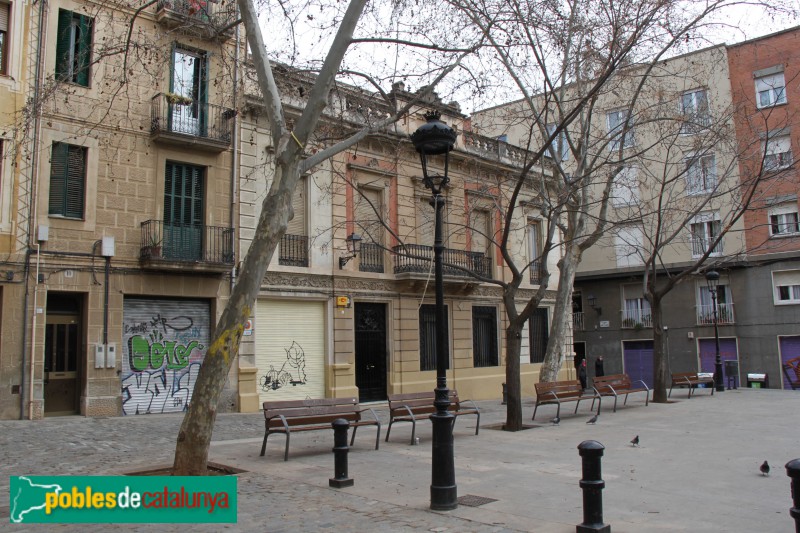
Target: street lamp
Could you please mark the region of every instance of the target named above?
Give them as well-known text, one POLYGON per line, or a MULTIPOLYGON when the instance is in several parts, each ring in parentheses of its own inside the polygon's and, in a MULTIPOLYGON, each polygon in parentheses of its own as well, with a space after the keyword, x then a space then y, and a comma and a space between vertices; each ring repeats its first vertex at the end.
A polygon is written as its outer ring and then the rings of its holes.
POLYGON ((432 426, 432 482, 430 487, 431 499, 430 508, 434 510, 451 510, 457 508, 457 487, 455 481, 454 452, 452 431, 453 416, 449 411, 450 402, 446 379, 446 367, 449 357, 447 351, 443 283, 442 255, 444 250, 442 230, 442 211, 445 201, 441 196, 442 189, 449 183, 448 170, 449 152, 453 149, 457 135, 454 130, 439 120, 441 114, 432 110, 424 114, 426 123, 411 134, 411 140, 421 159, 424 185, 433 193, 432 204, 435 210, 434 256, 436 315, 435 319, 437 384, 436 384, 434 406, 436 410, 431 416, 432 426), (444 174, 430 175, 428 168, 431 156, 444 156, 444 174))
POLYGON ((360 251, 362 238, 359 234, 353 233, 346 237, 346 245, 348 254, 339 258, 339 268, 343 269, 345 265, 349 262, 349 260, 357 256, 360 251))
POLYGON ((722 392, 725 390, 723 382, 723 373, 720 352, 717 306, 718 286, 720 276, 718 272, 714 270, 709 270, 705 275, 707 282, 708 289, 712 298, 713 314, 715 341, 715 368, 714 375, 715 391, 722 392))

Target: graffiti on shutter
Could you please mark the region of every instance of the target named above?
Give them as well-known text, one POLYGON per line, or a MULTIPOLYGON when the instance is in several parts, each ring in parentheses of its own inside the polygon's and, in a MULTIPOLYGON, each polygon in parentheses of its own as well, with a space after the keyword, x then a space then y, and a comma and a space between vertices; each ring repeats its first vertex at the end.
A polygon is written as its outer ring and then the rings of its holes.
POLYGON ((199 369, 205 356, 210 334, 210 314, 208 301, 194 300, 170 300, 126 298, 124 302, 122 371, 121 378, 123 413, 127 415, 135 414, 175 412, 183 411, 188 407, 199 369))

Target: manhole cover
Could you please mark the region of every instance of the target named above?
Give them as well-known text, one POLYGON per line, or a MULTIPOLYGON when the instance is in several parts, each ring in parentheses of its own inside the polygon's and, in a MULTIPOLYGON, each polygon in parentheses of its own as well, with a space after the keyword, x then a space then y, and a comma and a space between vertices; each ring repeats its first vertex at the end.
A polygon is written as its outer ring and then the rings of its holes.
POLYGON ((497 501, 497 499, 479 496, 473 495, 465 495, 458 498, 458 504, 471 507, 477 507, 489 503, 497 501))

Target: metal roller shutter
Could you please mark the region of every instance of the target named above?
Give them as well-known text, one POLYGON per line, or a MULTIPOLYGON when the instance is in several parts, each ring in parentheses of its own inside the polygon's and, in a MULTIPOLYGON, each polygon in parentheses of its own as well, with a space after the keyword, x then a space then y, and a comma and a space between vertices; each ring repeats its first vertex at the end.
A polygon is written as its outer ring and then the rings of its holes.
POLYGON ((184 411, 190 401, 198 372, 206 353, 210 334, 210 304, 203 300, 182 300, 125 298, 124 303, 121 382, 124 414, 135 414, 177 412, 184 411))
POLYGON ((640 380, 644 381, 648 387, 653 388, 653 341, 623 341, 623 348, 624 371, 628 374, 633 382, 640 380))
POLYGON ((259 300, 256 309, 255 335, 257 378, 260 401, 318 398, 325 398, 325 303, 290 300, 259 300))

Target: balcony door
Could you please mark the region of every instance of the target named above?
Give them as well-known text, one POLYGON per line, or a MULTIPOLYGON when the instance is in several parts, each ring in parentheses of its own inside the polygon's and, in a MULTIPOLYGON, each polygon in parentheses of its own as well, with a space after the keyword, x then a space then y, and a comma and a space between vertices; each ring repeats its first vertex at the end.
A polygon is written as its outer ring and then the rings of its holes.
POLYGON ((164 258, 185 261, 202 261, 204 206, 204 181, 205 168, 171 162, 167 162, 165 176, 163 250, 164 258))
POLYGON ((206 54, 175 47, 172 56, 172 73, 170 87, 171 97, 169 101, 170 132, 184 133, 196 136, 203 136, 206 128, 207 75, 206 54))

